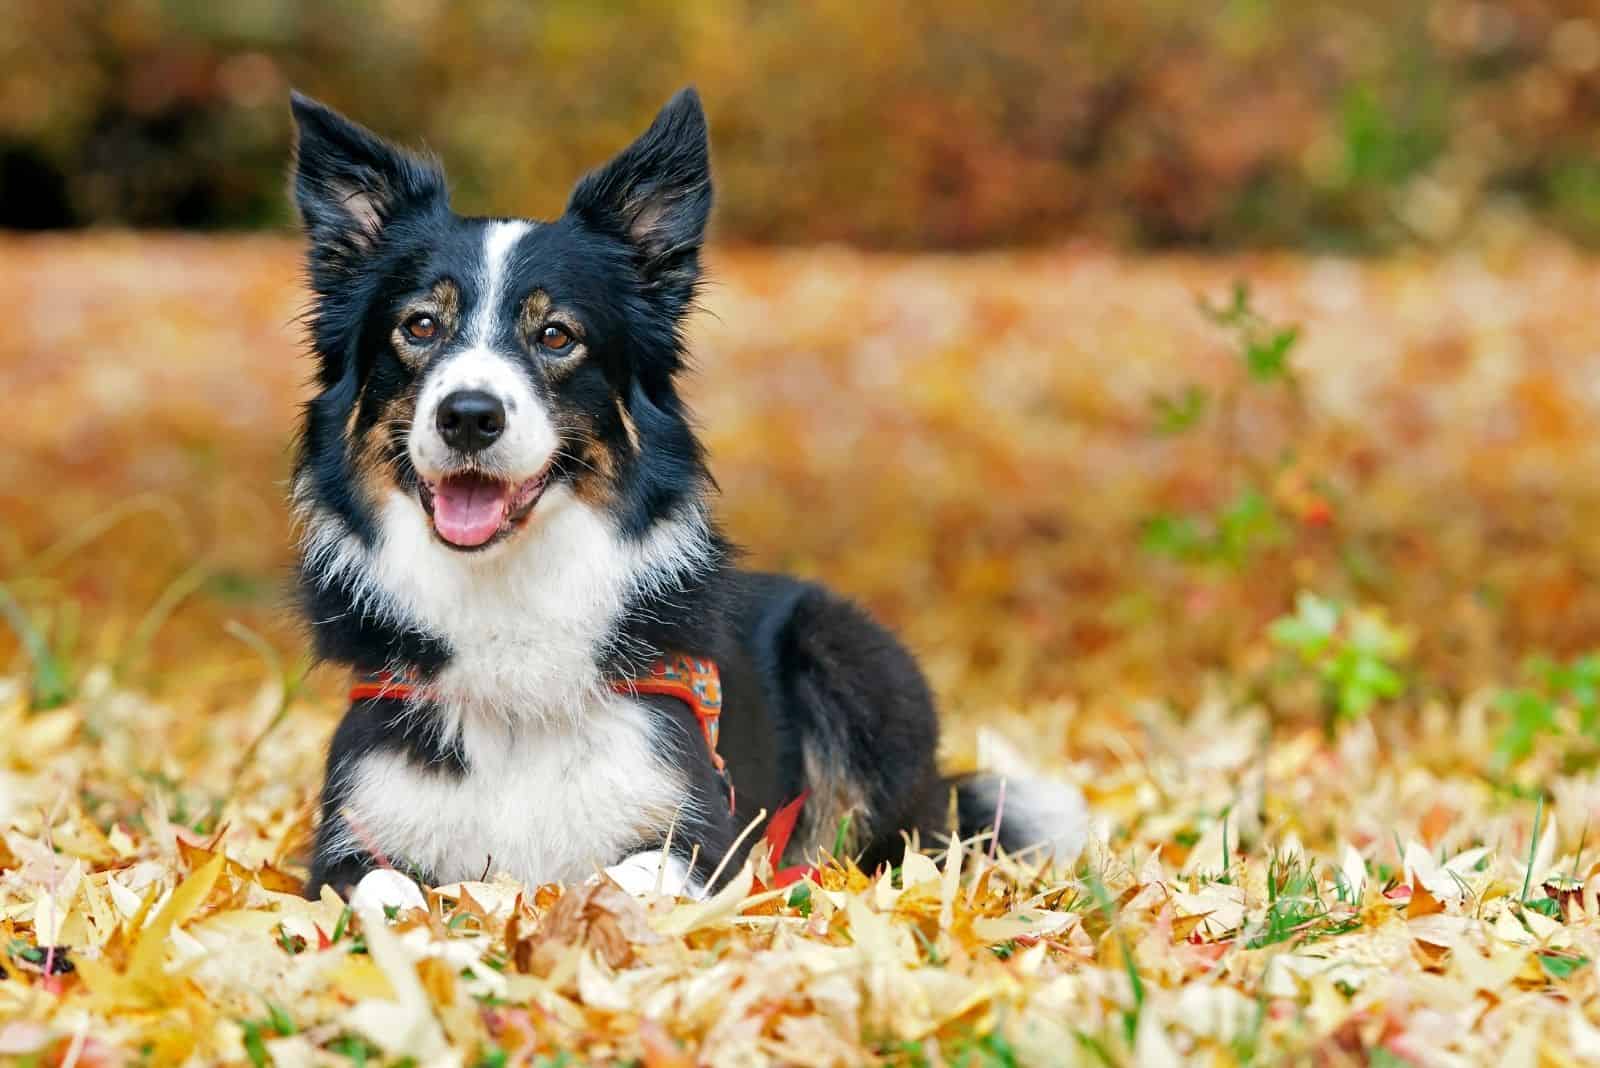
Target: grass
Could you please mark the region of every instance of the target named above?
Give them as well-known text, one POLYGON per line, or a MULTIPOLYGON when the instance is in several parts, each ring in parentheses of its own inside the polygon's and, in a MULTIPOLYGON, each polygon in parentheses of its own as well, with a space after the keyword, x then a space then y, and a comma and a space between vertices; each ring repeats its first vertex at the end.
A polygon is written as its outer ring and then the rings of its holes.
POLYGON ((293 359, 294 251, 282 243, 104 237, 4 243, 0 279, 39 293, 43 309, 0 338, 0 387, 22 394, 1 484, 0 644, 0 936, 0 1043, 39 1063, 197 1062, 517 1065, 574 1063, 1037 1064, 1425 1062, 1430 1050, 1475 1063, 1530 1047, 1563 1064, 1597 1012, 1590 786, 1600 720, 1600 597, 1590 584, 1600 512, 1585 434, 1600 414, 1587 300, 1600 267, 1556 248, 1510 263, 1119 260, 1089 250, 951 260, 718 249, 692 390, 724 490, 718 509, 758 563, 823 577, 866 602, 914 644, 945 707, 947 763, 959 769, 997 752, 1084 787, 1098 830, 1082 856, 1055 867, 998 853, 989 837, 881 873, 856 870, 844 821, 817 882, 705 908, 595 889, 479 884, 434 891, 428 911, 375 918, 297 896, 315 794, 345 679, 308 663, 280 593, 290 539, 280 486, 303 368, 293 359), (1481 1010, 1443 1032, 1432 1023, 1468 1000, 1481 1010), (131 321, 159 339, 147 349, 121 342, 131 321), (1522 300, 1525 272, 1541 278, 1540 300, 1522 300))

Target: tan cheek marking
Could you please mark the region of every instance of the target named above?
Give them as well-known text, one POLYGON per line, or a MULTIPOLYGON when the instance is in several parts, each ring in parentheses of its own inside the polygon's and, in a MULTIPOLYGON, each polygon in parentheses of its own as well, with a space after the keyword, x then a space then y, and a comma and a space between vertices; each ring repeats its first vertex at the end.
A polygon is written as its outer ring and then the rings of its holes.
MULTIPOLYGON (((575 492, 584 502, 597 506, 608 502, 613 498, 620 460, 614 447, 589 431, 585 431, 576 453, 584 465, 575 476, 575 492)), ((629 448, 636 455, 640 449, 640 440, 637 427, 621 398, 615 400, 629 448)))
POLYGON ((574 492, 583 502, 596 507, 609 503, 614 495, 617 461, 610 448, 602 440, 586 434, 576 452, 582 462, 574 480, 574 492))
MULTIPOLYGON (((391 347, 405 365, 413 369, 419 369, 423 362, 421 355, 413 349, 404 334, 402 327, 397 325, 391 335, 391 347)), ((402 322, 410 313, 408 312, 402 316, 402 322)))
POLYGON ((399 486, 398 473, 394 459, 397 436, 409 426, 414 415, 416 398, 415 387, 412 387, 386 404, 377 422, 365 432, 357 443, 353 460, 357 481, 369 501, 377 504, 389 490, 399 486))

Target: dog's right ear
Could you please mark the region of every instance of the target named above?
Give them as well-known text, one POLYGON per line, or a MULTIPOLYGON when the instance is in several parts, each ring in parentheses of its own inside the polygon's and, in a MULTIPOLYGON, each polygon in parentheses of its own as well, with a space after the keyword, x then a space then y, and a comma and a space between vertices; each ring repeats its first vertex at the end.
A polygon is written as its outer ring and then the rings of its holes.
POLYGON ((334 261, 371 251, 392 221, 408 213, 442 205, 447 198, 444 176, 437 163, 409 153, 313 99, 291 91, 291 107, 298 131, 295 154, 294 191, 299 211, 316 250, 334 261))

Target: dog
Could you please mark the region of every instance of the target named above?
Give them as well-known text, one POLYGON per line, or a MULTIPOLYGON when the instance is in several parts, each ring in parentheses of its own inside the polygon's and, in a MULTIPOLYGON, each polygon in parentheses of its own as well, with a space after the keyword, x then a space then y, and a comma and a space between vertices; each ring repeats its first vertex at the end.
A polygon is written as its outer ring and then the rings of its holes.
POLYGON ((712 196, 706 121, 697 93, 682 90, 637 140, 577 183, 557 220, 461 217, 451 210, 442 168, 296 92, 290 102, 298 133, 291 185, 307 239, 314 394, 304 408, 291 492, 298 533, 297 595, 317 654, 356 673, 351 703, 331 742, 307 890, 348 893, 372 872, 391 868, 433 885, 506 873, 530 886, 610 875, 628 891, 702 895, 752 847, 740 834, 763 811, 794 818, 788 852, 795 859, 840 846, 866 870, 900 859, 904 835, 996 834, 1003 848, 1075 857, 1086 836, 1086 811, 1077 790, 1042 780, 940 775, 935 702, 912 655, 859 607, 813 583, 746 570, 710 512, 714 483, 679 390, 712 196))

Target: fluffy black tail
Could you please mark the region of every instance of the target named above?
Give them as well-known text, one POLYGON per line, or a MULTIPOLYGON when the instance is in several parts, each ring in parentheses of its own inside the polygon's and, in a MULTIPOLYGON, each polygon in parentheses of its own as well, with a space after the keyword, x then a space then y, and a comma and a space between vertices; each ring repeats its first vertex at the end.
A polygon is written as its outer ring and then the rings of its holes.
POLYGON ((998 831, 1000 846, 1009 854, 1051 855, 1058 866, 1070 865, 1080 854, 1089 834, 1089 818, 1083 795, 1073 786, 1038 777, 974 773, 951 778, 947 786, 955 788, 959 832, 965 841, 981 835, 985 840, 998 831))

